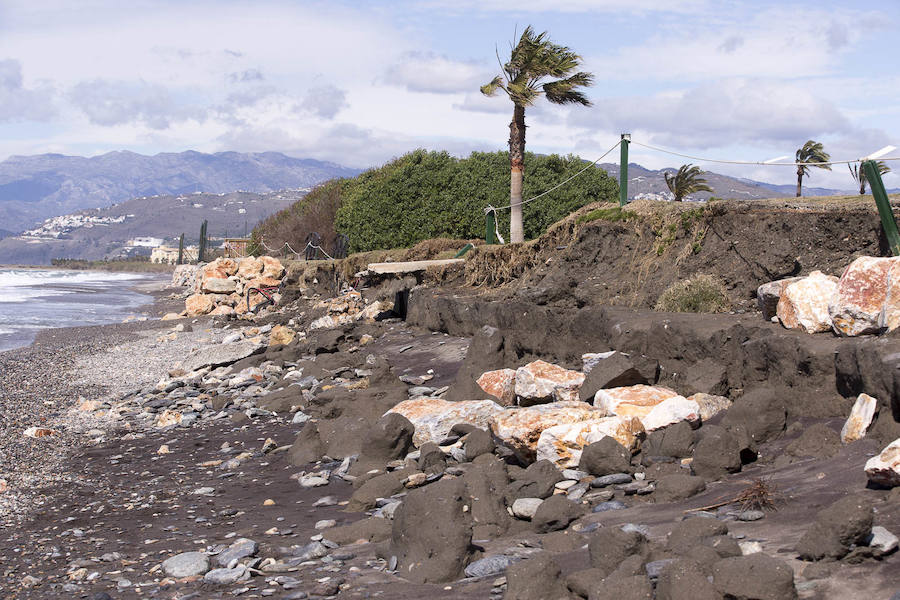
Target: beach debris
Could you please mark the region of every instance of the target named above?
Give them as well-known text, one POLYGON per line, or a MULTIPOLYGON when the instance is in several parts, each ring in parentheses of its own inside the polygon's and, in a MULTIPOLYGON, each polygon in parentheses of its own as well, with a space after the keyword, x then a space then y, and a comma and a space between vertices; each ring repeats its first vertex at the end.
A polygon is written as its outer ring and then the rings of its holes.
POLYGON ((835 277, 826 275, 819 271, 813 271, 810 275, 785 286, 780 297, 776 311, 777 316, 783 326, 789 329, 801 329, 808 333, 822 332, 831 330, 832 324, 828 309, 828 302, 837 290, 839 280, 835 277))
POLYGON ((900 486, 900 438, 898 438, 882 450, 880 454, 869 459, 865 465, 865 472, 870 482, 887 487, 893 487, 900 486))
POLYGON ((58 432, 52 429, 43 427, 31 426, 26 429, 23 433, 24 436, 34 438, 38 438, 50 436, 54 435, 58 432))
POLYGON ((860 393, 852 408, 850 415, 844 425, 841 432, 841 440, 845 445, 864 437, 868 428, 871 424, 878 409, 877 399, 864 393, 860 393))

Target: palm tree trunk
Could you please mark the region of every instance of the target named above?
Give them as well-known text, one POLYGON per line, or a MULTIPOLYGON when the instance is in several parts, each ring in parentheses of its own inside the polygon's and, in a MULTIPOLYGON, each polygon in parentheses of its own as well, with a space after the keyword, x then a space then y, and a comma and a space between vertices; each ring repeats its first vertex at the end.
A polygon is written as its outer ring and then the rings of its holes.
POLYGON ((801 197, 802 191, 802 187, 803 169, 801 165, 797 171, 798 178, 797 180, 797 184, 796 197, 801 197))
POLYGON ((522 195, 524 168, 525 131, 525 107, 515 104, 513 118, 510 124, 509 150, 511 171, 510 194, 510 243, 524 242, 524 235, 522 211, 522 195))

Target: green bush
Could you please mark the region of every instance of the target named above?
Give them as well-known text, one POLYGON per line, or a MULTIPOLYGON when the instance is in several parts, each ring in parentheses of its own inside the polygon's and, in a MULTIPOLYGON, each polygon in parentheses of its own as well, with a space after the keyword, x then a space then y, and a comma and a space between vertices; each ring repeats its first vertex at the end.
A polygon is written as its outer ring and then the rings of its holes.
MULTIPOLYGON (((484 209, 489 205, 504 207, 508 205, 510 174, 508 156, 506 152, 474 153, 463 159, 452 157, 446 152, 430 152, 419 149, 353 178, 330 182, 313 191, 293 206, 275 215, 254 230, 253 239, 284 237, 291 228, 300 246, 307 233, 299 217, 290 218, 287 214, 302 215, 307 205, 324 192, 317 191, 327 186, 331 206, 338 206, 334 220, 334 231, 349 235, 351 251, 367 251, 411 246, 424 239, 449 238, 464 240, 484 237, 485 220, 484 209), (279 236, 272 235, 277 228, 279 236)), ((615 200, 618 193, 617 183, 602 169, 594 167, 561 188, 523 207, 525 233, 528 238, 538 237, 550 225, 590 202, 615 200)), ((586 167, 584 161, 576 157, 542 156, 526 153, 523 198, 528 199, 547 190, 586 167)), ((498 211, 500 231, 505 234, 509 226, 509 210, 498 211)))
POLYGON ((665 312, 683 312, 706 313, 726 312, 731 306, 723 284, 719 279, 709 275, 701 274, 689 279, 675 283, 666 289, 659 298, 654 310, 665 312))

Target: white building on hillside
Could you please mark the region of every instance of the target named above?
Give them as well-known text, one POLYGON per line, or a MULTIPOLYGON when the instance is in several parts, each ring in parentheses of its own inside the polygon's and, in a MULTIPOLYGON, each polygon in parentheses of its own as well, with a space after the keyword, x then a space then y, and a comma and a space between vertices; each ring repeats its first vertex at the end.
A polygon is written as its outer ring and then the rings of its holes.
POLYGON ((127 245, 138 247, 147 247, 154 248, 162 245, 164 241, 162 238, 146 237, 136 237, 129 241, 127 245))

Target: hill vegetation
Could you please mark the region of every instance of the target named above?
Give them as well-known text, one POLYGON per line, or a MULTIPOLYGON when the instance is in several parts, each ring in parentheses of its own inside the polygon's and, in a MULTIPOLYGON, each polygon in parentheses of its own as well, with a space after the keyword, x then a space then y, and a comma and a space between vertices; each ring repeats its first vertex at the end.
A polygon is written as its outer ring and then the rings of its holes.
MULTIPOLYGON (((510 178, 507 152, 473 153, 467 158, 455 158, 444 152, 430 152, 419 149, 353 178, 331 181, 316 188, 290 207, 270 217, 254 229, 252 237, 258 251, 281 248, 286 242, 299 251, 306 245, 306 235, 313 231, 319 233, 328 251, 337 234, 347 234, 352 252, 413 246, 418 241, 435 238, 471 239, 484 237, 485 221, 484 208, 490 205, 504 207, 508 205, 510 178)), ((619 186, 603 169, 593 168, 561 188, 523 207, 526 238, 536 238, 553 223, 588 203, 615 200, 619 186)), ((532 198, 585 168, 585 163, 579 157, 539 156, 528 153, 525 162, 524 198, 532 198)), ((500 210, 498 227, 503 235, 509 230, 509 210, 500 210)))

